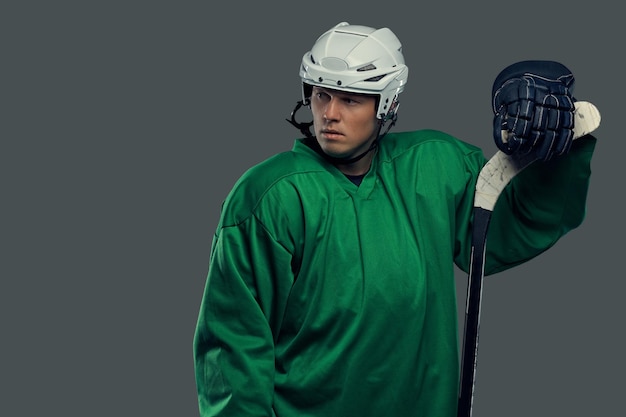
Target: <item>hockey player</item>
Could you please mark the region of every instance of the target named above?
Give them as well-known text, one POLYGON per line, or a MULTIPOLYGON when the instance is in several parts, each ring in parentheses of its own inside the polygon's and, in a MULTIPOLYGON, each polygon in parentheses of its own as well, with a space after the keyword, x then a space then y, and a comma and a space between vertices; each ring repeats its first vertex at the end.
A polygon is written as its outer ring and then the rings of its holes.
MULTIPOLYGON (((399 41, 391 31, 341 23, 323 34, 302 58, 300 70, 303 98, 294 111, 309 106, 313 116, 312 124, 291 120, 304 134, 289 150, 252 167, 240 179, 226 199, 212 245, 208 275, 194 338, 194 356, 200 415, 207 416, 347 417, 351 416, 452 417, 456 414, 459 375, 457 310, 453 264, 467 271, 470 256, 473 190, 486 159, 480 149, 440 131, 425 130, 396 133, 388 131, 397 118, 398 98, 409 78, 399 41)), ((540 160, 513 179, 494 210, 488 237, 485 271, 488 275, 517 265, 539 255, 583 220, 595 138, 587 136, 572 142, 572 79, 557 74, 557 105, 545 110, 554 116, 549 123, 530 121, 532 136, 500 114, 497 121, 515 133, 506 141, 496 141, 506 152, 537 153, 540 160)), ((518 87, 497 93, 507 101, 497 111, 513 109, 517 101, 530 102, 540 114, 545 100, 536 100, 518 87)), ((514 69, 497 82, 505 88, 518 75, 514 69)), ((548 76, 565 69, 550 67, 548 76)))

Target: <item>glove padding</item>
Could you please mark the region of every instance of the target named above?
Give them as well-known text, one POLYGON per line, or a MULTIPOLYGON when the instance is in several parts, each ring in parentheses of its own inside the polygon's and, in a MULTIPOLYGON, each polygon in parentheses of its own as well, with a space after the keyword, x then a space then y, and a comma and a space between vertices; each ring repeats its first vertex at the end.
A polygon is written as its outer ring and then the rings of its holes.
POLYGON ((526 155, 532 153, 534 158, 546 161, 557 155, 562 155, 569 151, 573 138, 575 100, 572 96, 574 84, 574 76, 564 65, 553 61, 522 61, 506 67, 495 80, 492 91, 494 118, 494 139, 498 148, 507 154, 526 155))

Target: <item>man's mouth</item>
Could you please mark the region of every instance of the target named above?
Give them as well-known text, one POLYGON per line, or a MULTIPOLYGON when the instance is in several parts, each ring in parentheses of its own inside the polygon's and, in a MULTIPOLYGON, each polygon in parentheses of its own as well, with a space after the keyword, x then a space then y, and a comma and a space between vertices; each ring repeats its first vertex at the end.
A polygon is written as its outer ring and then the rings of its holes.
POLYGON ((330 129, 324 129, 323 131, 322 129, 322 134, 332 137, 335 136, 342 136, 342 133, 338 131, 330 129))

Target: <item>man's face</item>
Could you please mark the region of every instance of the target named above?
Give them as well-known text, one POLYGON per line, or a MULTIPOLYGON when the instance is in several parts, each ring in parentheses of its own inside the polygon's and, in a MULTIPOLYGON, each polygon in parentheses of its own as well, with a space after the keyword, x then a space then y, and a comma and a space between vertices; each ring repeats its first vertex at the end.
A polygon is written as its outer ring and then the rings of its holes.
POLYGON ((311 108, 313 116, 315 134, 320 146, 325 153, 334 157, 353 157, 367 150, 376 138, 378 131, 378 122, 375 117, 376 105, 376 100, 374 96, 351 93, 313 86, 311 98, 311 108))

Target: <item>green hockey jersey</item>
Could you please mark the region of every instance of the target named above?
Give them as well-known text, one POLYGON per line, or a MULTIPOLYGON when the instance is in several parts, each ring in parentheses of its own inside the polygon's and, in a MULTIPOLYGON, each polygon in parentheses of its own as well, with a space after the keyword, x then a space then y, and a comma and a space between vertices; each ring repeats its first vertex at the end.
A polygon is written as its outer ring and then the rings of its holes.
MULTIPOLYGON (((227 197, 212 245, 209 269, 194 340, 194 358, 201 416, 354 417, 452 417, 456 416, 459 370, 459 357, 454 265, 468 271, 474 189, 477 177, 486 160, 481 150, 437 130, 387 134, 381 141, 371 167, 359 187, 299 139, 291 151, 277 155, 246 171, 227 197)), ((494 208, 487 241, 486 274, 491 274, 530 260, 553 245, 564 234, 582 223, 595 138, 588 136, 576 141, 569 155, 547 163, 536 163, 515 177, 494 208)))

